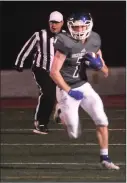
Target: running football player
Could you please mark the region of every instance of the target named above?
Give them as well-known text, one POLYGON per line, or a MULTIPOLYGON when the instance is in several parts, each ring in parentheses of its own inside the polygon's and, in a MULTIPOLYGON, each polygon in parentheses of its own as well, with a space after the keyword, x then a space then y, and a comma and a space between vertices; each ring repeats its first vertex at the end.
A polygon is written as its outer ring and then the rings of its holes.
POLYGON ((96 32, 92 31, 93 25, 93 21, 90 13, 75 13, 68 18, 67 25, 70 33, 59 33, 54 43, 54 47, 56 51, 51 69, 50 75, 51 77, 57 85, 57 90, 56 92, 59 109, 61 110, 60 117, 67 129, 69 137, 74 138, 78 138, 81 133, 78 110, 80 106, 88 113, 93 120, 96 126, 96 132, 100 149, 100 161, 102 165, 108 169, 114 169, 118 170, 120 168, 112 162, 108 154, 108 119, 105 113, 102 101, 100 97, 94 90, 88 81, 87 77, 86 72, 87 65, 93 69, 103 72, 106 77, 108 76, 108 69, 102 57, 102 53, 100 49, 101 45, 101 41, 100 37, 96 32))

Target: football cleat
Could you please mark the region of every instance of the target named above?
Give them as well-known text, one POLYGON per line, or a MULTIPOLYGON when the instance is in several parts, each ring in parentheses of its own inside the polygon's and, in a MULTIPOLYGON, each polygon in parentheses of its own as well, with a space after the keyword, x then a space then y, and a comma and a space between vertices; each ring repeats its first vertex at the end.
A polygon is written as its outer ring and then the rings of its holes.
POLYGON ((48 129, 46 125, 39 125, 39 122, 37 121, 34 122, 34 127, 33 132, 37 134, 41 134, 44 135, 48 134, 49 130, 48 132, 48 129))
POLYGON ((118 170, 120 169, 120 167, 111 162, 107 161, 108 160, 103 160, 102 162, 101 160, 101 165, 107 169, 118 170))

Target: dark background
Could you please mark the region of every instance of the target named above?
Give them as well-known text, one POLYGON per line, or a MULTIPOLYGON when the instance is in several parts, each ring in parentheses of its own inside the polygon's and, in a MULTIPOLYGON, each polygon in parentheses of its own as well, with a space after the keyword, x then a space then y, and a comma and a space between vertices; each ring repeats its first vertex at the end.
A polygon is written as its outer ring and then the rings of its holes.
MULTIPOLYGON (((49 14, 53 11, 59 11, 64 14, 65 24, 64 28, 66 29, 66 18, 70 13, 78 10, 81 11, 86 9, 89 10, 93 17, 94 23, 93 30, 99 33, 102 39, 102 46, 101 48, 103 52, 103 56, 105 61, 108 66, 112 66, 117 67, 126 65, 126 2, 124 1, 80 1, 46 1, 48 2, 43 1, 33 2, 28 1, 28 2, 23 1, 17 2, 14 1, 10 2, 4 2, 6 1, 0 3, 1 25, 0 24, 1 34, 1 57, 1 69, 12 69, 14 65, 17 56, 22 47, 25 43, 32 35, 35 31, 39 31, 41 29, 48 27, 48 20, 49 14)), ((25 61, 25 68, 30 67, 31 63, 31 57, 27 57, 29 58, 25 61)))

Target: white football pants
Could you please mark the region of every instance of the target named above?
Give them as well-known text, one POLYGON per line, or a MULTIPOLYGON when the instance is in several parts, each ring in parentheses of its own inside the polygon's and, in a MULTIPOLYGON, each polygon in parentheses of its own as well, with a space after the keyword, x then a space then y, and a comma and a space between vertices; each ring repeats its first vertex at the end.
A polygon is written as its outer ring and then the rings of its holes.
POLYGON ((83 85, 77 88, 72 89, 75 90, 77 90, 83 92, 84 96, 85 97, 81 100, 77 100, 68 95, 64 90, 61 90, 58 86, 56 89, 56 95, 58 103, 57 109, 58 108, 62 109, 61 110, 60 116, 61 120, 65 123, 69 137, 74 138, 78 138, 81 132, 80 129, 80 127, 79 117, 78 110, 80 105, 82 107, 84 111, 86 111, 93 120, 95 122, 95 126, 96 125, 108 126, 108 120, 106 114, 105 114, 103 105, 102 101, 100 97, 94 90, 91 85, 88 82, 83 85))

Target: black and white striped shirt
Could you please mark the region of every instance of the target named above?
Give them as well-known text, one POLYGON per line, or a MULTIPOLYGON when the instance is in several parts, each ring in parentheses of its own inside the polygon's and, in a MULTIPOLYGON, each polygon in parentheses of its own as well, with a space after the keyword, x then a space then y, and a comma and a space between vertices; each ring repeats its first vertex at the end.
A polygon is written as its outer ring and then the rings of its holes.
MULTIPOLYGON (((18 55, 15 64, 15 66, 19 66, 17 67, 22 68, 24 67, 24 62, 25 60, 32 51, 34 51, 33 63, 32 63, 35 67, 40 68, 42 68, 48 71, 50 71, 50 70, 52 63, 54 55, 54 48, 53 43, 55 38, 55 34, 50 33, 45 29, 43 29, 39 32, 35 32, 31 37, 25 44, 18 55)), ((65 32, 63 29, 62 32, 65 32)))

